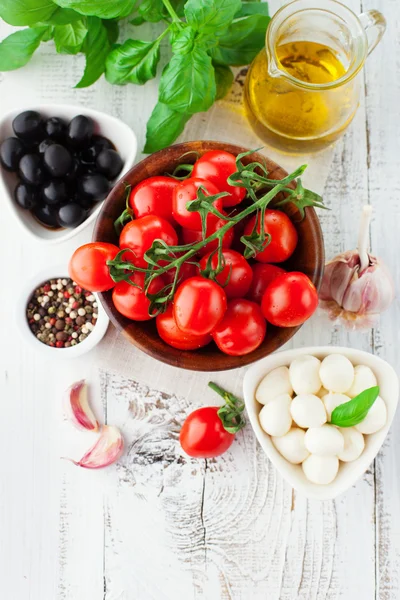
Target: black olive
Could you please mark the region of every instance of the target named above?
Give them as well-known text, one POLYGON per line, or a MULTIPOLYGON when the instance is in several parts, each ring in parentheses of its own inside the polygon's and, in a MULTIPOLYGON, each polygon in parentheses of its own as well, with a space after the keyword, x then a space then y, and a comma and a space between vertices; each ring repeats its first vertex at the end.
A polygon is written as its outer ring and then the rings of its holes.
POLYGON ((17 171, 20 160, 26 151, 23 142, 17 138, 13 137, 5 138, 0 147, 0 162, 4 168, 10 171, 17 171))
POLYGON ((82 115, 78 115, 72 119, 68 126, 67 137, 70 144, 75 147, 83 147, 89 145, 94 129, 94 125, 93 121, 89 118, 82 115))
POLYGON ((19 183, 15 189, 14 193, 14 197, 18 205, 25 209, 31 209, 35 207, 38 201, 38 194, 36 189, 24 183, 19 183))
POLYGON ((44 153, 49 146, 55 143, 56 143, 53 139, 47 138, 45 138, 39 145, 38 149, 40 154, 44 154, 44 153))
POLYGON ((59 141, 63 141, 66 135, 67 129, 67 124, 61 119, 57 117, 52 117, 46 120, 44 128, 46 135, 49 137, 59 141))
POLYGON ((48 226, 53 227, 59 227, 59 224, 57 216, 57 208, 46 204, 39 204, 33 209, 33 213, 39 221, 48 226))
POLYGON ((73 201, 78 203, 84 209, 87 211, 89 210, 93 207, 95 203, 93 199, 88 196, 76 194, 73 201))
POLYGON ((48 182, 43 186, 42 191, 42 197, 44 202, 52 205, 59 204, 66 201, 68 196, 67 186, 65 182, 61 180, 53 179, 48 182))
POLYGON ((37 154, 25 154, 21 159, 19 163, 19 173, 22 179, 27 183, 34 186, 37 186, 43 183, 45 179, 45 173, 42 162, 41 157, 37 154))
POLYGON ((110 185, 108 181, 103 175, 99 174, 89 174, 83 176, 78 179, 78 190, 79 196, 87 197, 97 202, 103 200, 107 196, 109 191, 110 185))
POLYGON ((77 178, 78 177, 84 174, 84 170, 82 166, 76 158, 74 158, 71 167, 65 177, 65 181, 69 184, 71 183, 74 184, 77 178))
POLYGON ((95 164, 97 157, 103 149, 114 149, 114 147, 110 141, 106 138, 99 136, 95 135, 92 139, 90 145, 81 152, 79 158, 83 164, 95 164))
POLYGON ((123 166, 122 160, 119 154, 114 150, 106 149, 101 151, 97 158, 96 163, 97 168, 99 172, 103 173, 109 180, 115 179, 120 172, 123 166))
POLYGON ((86 215, 86 211, 79 204, 75 203, 68 203, 59 207, 58 212, 58 220, 61 226, 66 227, 75 227, 79 225, 84 220, 86 215))
POLYGON ((51 144, 46 150, 44 154, 44 163, 48 171, 55 177, 61 177, 66 176, 68 172, 72 166, 72 156, 70 152, 63 146, 59 144, 51 144))
POLYGON ((15 133, 18 137, 29 142, 39 142, 43 138, 44 134, 43 120, 40 114, 35 111, 26 111, 19 114, 13 121, 12 126, 15 133))

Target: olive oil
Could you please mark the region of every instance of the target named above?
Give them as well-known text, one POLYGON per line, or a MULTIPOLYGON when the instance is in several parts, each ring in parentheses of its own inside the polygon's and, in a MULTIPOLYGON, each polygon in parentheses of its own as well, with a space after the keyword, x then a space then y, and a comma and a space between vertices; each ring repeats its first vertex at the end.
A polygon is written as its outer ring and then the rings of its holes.
POLYGON ((346 73, 346 69, 335 51, 327 46, 315 42, 301 41, 275 45, 277 71, 270 68, 266 51, 261 51, 252 64, 247 75, 245 94, 245 107, 252 126, 263 140, 290 152, 317 150, 328 145, 337 138, 353 118, 356 108, 352 106, 353 90, 353 82, 335 87, 334 82, 342 78, 346 73))

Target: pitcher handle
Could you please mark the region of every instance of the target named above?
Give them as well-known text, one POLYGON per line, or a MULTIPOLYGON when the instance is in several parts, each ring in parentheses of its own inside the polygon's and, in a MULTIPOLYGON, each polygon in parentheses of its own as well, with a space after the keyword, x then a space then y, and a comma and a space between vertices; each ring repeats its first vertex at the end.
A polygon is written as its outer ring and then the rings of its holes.
POLYGON ((376 10, 371 10, 363 13, 359 16, 360 21, 366 32, 368 44, 368 55, 372 52, 381 40, 385 32, 386 28, 386 20, 382 13, 376 10))

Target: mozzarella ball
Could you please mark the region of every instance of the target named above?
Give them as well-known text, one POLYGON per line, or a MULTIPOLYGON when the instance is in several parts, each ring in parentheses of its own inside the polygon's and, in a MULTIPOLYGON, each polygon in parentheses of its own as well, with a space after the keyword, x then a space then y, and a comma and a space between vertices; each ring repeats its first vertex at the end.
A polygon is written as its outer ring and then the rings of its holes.
POLYGON ((321 387, 319 391, 316 394, 318 397, 322 399, 323 397, 329 393, 329 392, 326 388, 322 387, 321 387))
POLYGON ((306 432, 304 442, 307 449, 311 454, 322 456, 336 456, 344 449, 344 438, 340 431, 332 425, 325 424, 320 427, 311 427, 306 432))
POLYGON ((331 483, 335 478, 337 474, 339 465, 339 459, 335 456, 320 456, 312 454, 302 463, 303 470, 307 479, 313 483, 318 484, 323 484, 325 485, 331 483))
POLYGON ((360 456, 364 449, 365 444, 363 435, 358 430, 353 427, 349 427, 347 428, 340 428, 340 431, 344 439, 344 447, 342 451, 338 455, 339 460, 345 462, 349 462, 355 460, 360 456))
POLYGON ((266 404, 273 399, 283 394, 288 394, 292 397, 293 389, 290 380, 288 367, 284 366, 277 368, 266 374, 258 386, 255 396, 257 401, 262 404, 266 404))
POLYGON ((290 408, 292 417, 297 425, 303 428, 318 427, 324 424, 327 419, 325 407, 321 399, 314 395, 310 394, 303 394, 295 397, 292 402, 290 408))
POLYGON ((387 409, 385 403, 379 395, 368 412, 368 413, 364 420, 355 426, 357 430, 363 434, 370 434, 374 433, 378 431, 386 424, 387 418, 387 409))
POLYGON ((332 413, 335 408, 340 405, 350 401, 351 399, 346 395, 338 393, 329 393, 322 397, 322 398, 328 417, 328 421, 332 420, 331 419, 332 413))
POLYGON ((292 422, 290 411, 291 397, 287 394, 283 394, 270 401, 262 408, 259 414, 259 419, 262 429, 271 436, 283 436, 288 432, 291 426, 292 422))
POLYGON ((307 355, 303 355, 294 360, 291 364, 289 370, 290 380, 294 391, 297 395, 302 394, 315 394, 321 389, 321 382, 319 374, 319 370, 321 362, 320 360, 313 356, 307 355))
POLYGON ((272 437, 272 442, 281 455, 292 464, 299 464, 305 460, 308 457, 309 453, 305 446, 304 441, 305 432, 301 429, 293 427, 284 436, 278 437, 272 437))
POLYGON ((362 365, 357 365, 354 369, 354 380, 351 388, 347 391, 347 395, 351 398, 356 396, 365 390, 372 387, 377 386, 377 380, 372 370, 368 366, 362 365))
POLYGON ((323 386, 330 391, 340 393, 344 393, 352 386, 354 378, 354 368, 349 359, 342 355, 338 354, 331 354, 324 358, 321 364, 319 373, 321 380, 323 386))

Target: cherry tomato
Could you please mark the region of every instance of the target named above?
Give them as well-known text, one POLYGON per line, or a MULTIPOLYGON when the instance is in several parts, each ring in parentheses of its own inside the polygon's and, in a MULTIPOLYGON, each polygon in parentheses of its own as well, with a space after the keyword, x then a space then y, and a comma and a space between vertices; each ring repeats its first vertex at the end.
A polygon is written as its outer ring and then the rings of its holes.
POLYGON ((109 243, 97 242, 93 242, 84 245, 78 248, 71 257, 69 265, 69 273, 71 278, 80 286, 88 291, 97 292, 102 292, 110 289, 115 286, 115 282, 110 277, 107 261, 114 259, 119 250, 117 246, 109 243))
MULTIPOLYGON (((215 279, 221 285, 222 285, 226 294, 227 298, 243 297, 247 294, 253 277, 252 269, 246 259, 236 251, 227 249, 222 251, 225 266, 215 279), (228 285, 224 285, 228 278, 229 277, 228 285)), ((211 253, 201 259, 199 267, 203 270, 206 268, 208 259, 211 255, 211 253)), ((218 264, 218 254, 214 253, 211 260, 211 266, 214 270, 218 264)))
POLYGON ((236 157, 232 154, 228 152, 220 150, 213 150, 207 152, 200 158, 195 163, 192 173, 192 177, 196 177, 204 179, 211 182, 222 192, 229 192, 229 196, 223 198, 223 206, 229 207, 237 205, 242 201, 246 194, 246 188, 231 186, 227 181, 228 177, 233 173, 237 171, 236 162, 236 157))
MULTIPOLYGON (((261 252, 256 255, 256 260, 260 262, 271 263, 278 263, 287 260, 293 253, 297 245, 298 237, 295 227, 287 215, 280 211, 268 209, 265 212, 264 222, 265 226, 265 232, 271 234, 271 240, 267 247, 261 252)), ((257 231, 260 232, 260 226, 259 217, 253 216, 246 225, 244 231, 245 235, 251 235, 257 218, 258 220, 257 227, 257 231)))
MULTIPOLYGON (((131 285, 125 281, 121 281, 117 283, 113 291, 112 297, 115 308, 123 315, 128 318, 137 321, 141 321, 148 320, 152 318, 149 314, 150 301, 146 296, 143 290, 145 277, 144 273, 138 272, 134 272, 130 279, 136 286, 131 285)), ((161 277, 157 277, 150 285, 148 291, 151 294, 155 294, 162 289, 165 285, 161 277)))
POLYGON ((212 341, 211 334, 201 335, 194 335, 185 333, 180 330, 177 325, 174 318, 172 305, 169 305, 165 312, 156 316, 156 323, 158 334, 166 343, 175 348, 183 350, 194 350, 206 345, 212 341))
POLYGON ((209 334, 223 317, 226 310, 227 304, 226 295, 223 289, 215 282, 200 276, 196 276, 184 281, 178 288, 175 295, 173 309, 174 318, 179 328, 185 333, 197 335, 209 334))
MULTIPOLYGON (((198 271, 196 265, 192 263, 188 262, 184 262, 180 269, 179 274, 179 283, 181 283, 189 278, 197 275, 198 271)), ((162 276, 166 284, 173 283, 175 276, 176 268, 173 268, 162 274, 162 276)), ((159 261, 159 266, 165 266, 165 261, 159 261)))
POLYGON ((129 199, 129 205, 133 211, 136 219, 148 215, 155 215, 163 218, 174 224, 175 222, 172 216, 172 201, 173 191, 179 183, 171 177, 163 176, 155 176, 144 180, 132 189, 129 199))
POLYGON ((219 349, 226 354, 234 356, 241 356, 249 353, 256 349, 264 340, 266 332, 266 323, 259 305, 246 299, 233 299, 229 303, 224 317, 212 332, 212 336, 219 349))
POLYGON ((275 265, 261 263, 252 264, 253 278, 247 296, 248 299, 261 305, 262 298, 268 285, 278 276, 286 272, 285 270, 275 265))
POLYGON ((185 453, 192 457, 199 458, 210 458, 218 456, 224 453, 231 445, 235 437, 235 435, 226 431, 218 414, 219 407, 202 407, 189 414, 182 427, 180 434, 180 444, 185 453))
POLYGON ((298 272, 291 272, 282 274, 274 279, 267 288, 263 297, 261 306, 263 314, 267 321, 276 326, 283 327, 294 327, 302 324, 314 313, 318 305, 318 294, 316 289, 312 282, 304 273, 298 272))
MULTIPOLYGON (((190 244, 199 242, 203 239, 201 231, 196 231, 188 229, 183 229, 181 235, 183 244, 190 244)), ((219 220, 210 224, 207 224, 206 237, 210 236, 216 231, 224 226, 227 222, 220 218, 219 220)), ((202 257, 218 248, 218 240, 213 240, 198 250, 198 254, 202 257)), ((233 228, 229 229, 223 236, 222 244, 223 248, 229 248, 232 243, 234 234, 233 232, 233 228)))
POLYGON ((172 246, 177 245, 178 240, 176 232, 169 222, 160 217, 152 215, 147 215, 126 224, 121 233, 119 243, 121 249, 128 248, 134 252, 134 254, 128 252, 126 257, 128 261, 133 262, 136 266, 144 268, 149 265, 144 258, 145 252, 151 247, 154 240, 159 239, 163 240, 167 245, 172 246))
MULTIPOLYGON (((173 194, 172 213, 175 220, 184 228, 201 231, 202 227, 201 218, 199 212, 191 212, 187 210, 186 205, 189 202, 197 198, 197 190, 202 187, 206 196, 217 194, 221 191, 212 183, 202 179, 190 177, 178 184, 174 190, 173 194)), ((218 221, 218 217, 208 212, 207 219, 207 226, 218 221)), ((218 211, 222 212, 222 198, 213 201, 213 205, 218 211)))

